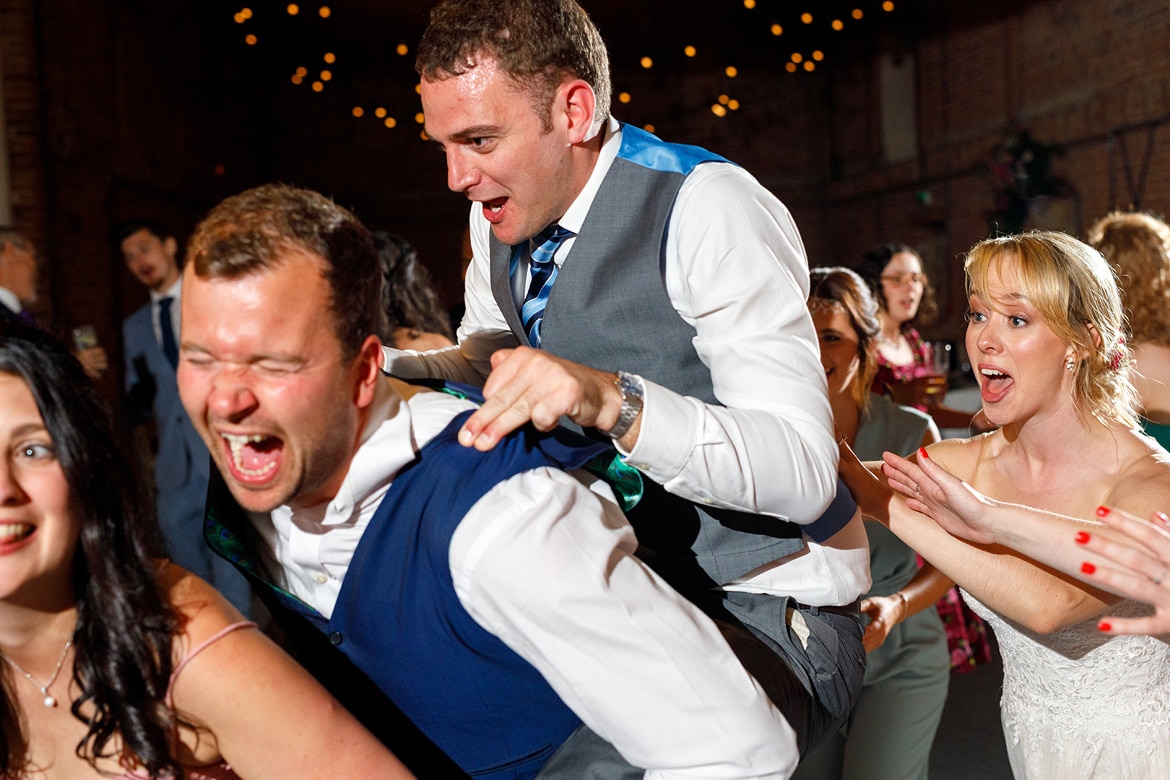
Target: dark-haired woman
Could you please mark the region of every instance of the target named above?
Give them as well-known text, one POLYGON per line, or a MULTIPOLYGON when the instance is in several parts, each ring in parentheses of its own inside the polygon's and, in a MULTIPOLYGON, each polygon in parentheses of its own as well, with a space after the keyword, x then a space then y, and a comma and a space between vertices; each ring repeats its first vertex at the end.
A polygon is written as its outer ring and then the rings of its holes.
POLYGON ((387 321, 379 336, 385 345, 400 349, 424 351, 446 348, 453 345, 451 329, 446 314, 440 307, 427 270, 418 259, 416 250, 408 241, 392 233, 376 231, 373 236, 383 274, 382 307, 387 321))
MULTIPOLYGON (((916 553, 879 523, 866 521, 873 584, 860 605, 868 620, 863 641, 868 656, 862 691, 844 729, 828 738, 802 759, 793 780, 925 780, 928 775, 930 751, 947 696, 950 662, 945 631, 934 604, 953 583, 928 563, 919 569, 916 553)), ((879 459, 885 450, 906 454, 939 440, 939 432, 929 416, 869 391, 876 367, 877 306, 862 278, 846 268, 816 268, 811 271, 808 305, 818 337, 838 439, 848 444, 864 460, 879 459)))
POLYGON ((319 686, 206 583, 156 557, 162 548, 155 527, 144 514, 134 474, 115 442, 107 413, 75 359, 53 338, 14 323, 0 323, 0 721, 0 775, 6 778, 281 778, 410 777, 404 768, 319 686))
MULTIPOLYGON (((917 330, 917 326, 930 324, 937 313, 933 290, 926 276, 921 257, 910 246, 900 243, 887 243, 873 248, 864 255, 857 272, 868 284, 878 305, 879 333, 876 340, 877 369, 872 384, 874 393, 890 395, 899 403, 919 409, 930 414, 940 428, 981 430, 987 427, 982 417, 942 405, 943 396, 927 394, 933 371, 928 347, 917 330)), ((991 659, 991 650, 984 622, 964 604, 958 589, 950 589, 939 601, 937 607, 946 627, 954 671, 963 673, 991 659)))

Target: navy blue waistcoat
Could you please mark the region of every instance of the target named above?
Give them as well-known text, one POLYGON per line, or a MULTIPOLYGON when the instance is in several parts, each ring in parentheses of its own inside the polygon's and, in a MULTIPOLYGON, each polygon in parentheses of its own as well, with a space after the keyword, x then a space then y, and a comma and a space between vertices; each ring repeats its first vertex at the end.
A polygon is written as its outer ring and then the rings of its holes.
MULTIPOLYGON (((571 433, 540 434, 528 427, 508 437, 486 454, 457 444, 456 434, 470 412, 465 412, 420 450, 418 458, 396 476, 362 537, 342 585, 332 617, 327 619, 295 598, 259 577, 269 601, 306 619, 392 700, 415 725, 471 776, 479 778, 533 778, 559 745, 581 724, 578 718, 565 706, 536 669, 476 623, 459 602, 451 578, 448 553, 452 535, 471 506, 496 484, 518 473, 545 466, 573 470, 605 450, 604 445, 588 444, 571 433)), ((258 574, 220 514, 209 521, 209 542, 256 578, 258 574)), ((329 658, 309 659, 308 665, 329 664, 329 658)))

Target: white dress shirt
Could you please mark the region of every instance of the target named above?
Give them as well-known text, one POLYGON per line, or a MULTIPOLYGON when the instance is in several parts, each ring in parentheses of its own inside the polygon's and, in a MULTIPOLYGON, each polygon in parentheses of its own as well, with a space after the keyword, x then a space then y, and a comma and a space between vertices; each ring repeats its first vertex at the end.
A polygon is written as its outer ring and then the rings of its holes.
MULTIPOLYGON (((808 267, 799 233, 787 209, 742 168, 725 164, 703 164, 688 176, 679 192, 666 239, 665 290, 681 318, 696 329, 695 350, 711 373, 714 393, 722 405, 709 405, 646 380, 640 434, 626 461, 675 494, 700 503, 806 523, 815 520, 831 500, 836 482, 838 455, 817 339, 807 311, 808 267)), ((401 377, 442 377, 481 386, 490 369, 490 355, 498 349, 517 345, 493 296, 490 281, 490 226, 479 207, 472 207, 470 225, 473 259, 466 276, 466 312, 455 347, 423 354, 386 349, 386 371, 401 377)), ((839 550, 806 541, 808 549, 763 568, 728 588, 789 595, 816 606, 848 603, 869 589, 868 547, 850 544, 839 550)), ((584 189, 557 223, 578 233, 622 142, 620 127, 612 118, 596 165, 584 189)), ((558 267, 571 260, 574 238, 569 238, 554 257, 558 267)), ((637 365, 622 368, 636 375, 637 365)))
MULTIPOLYGON (((633 556, 635 535, 603 483, 586 483, 559 470, 543 468, 518 474, 496 485, 469 510, 452 538, 449 561, 456 594, 474 620, 534 666, 582 721, 653 779, 787 777, 798 759, 794 732, 732 652, 713 623, 633 556)), ((397 472, 456 415, 474 405, 441 393, 421 392, 404 401, 387 380, 381 383, 358 449, 340 491, 332 501, 305 510, 282 506, 270 514, 249 515, 267 546, 267 557, 281 567, 285 587, 328 618, 360 538, 397 472)))

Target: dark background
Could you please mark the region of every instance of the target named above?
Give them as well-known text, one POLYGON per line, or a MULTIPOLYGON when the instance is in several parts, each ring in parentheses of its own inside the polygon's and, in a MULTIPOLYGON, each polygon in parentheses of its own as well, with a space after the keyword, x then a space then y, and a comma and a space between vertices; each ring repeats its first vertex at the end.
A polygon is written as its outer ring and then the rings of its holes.
MULTIPOLYGON (((921 250, 942 303, 942 317, 928 337, 957 338, 962 311, 961 252, 997 227, 1054 226, 1079 234, 1111 207, 1170 211, 1170 4, 1148 0, 1046 0, 964 3, 941 0, 898 0, 888 12, 872 0, 849 3, 723 0, 703 2, 584 0, 610 47, 616 93, 629 92, 630 103, 614 103, 617 118, 647 126, 667 140, 699 144, 741 163, 794 210, 812 265, 855 264, 863 250, 882 240, 904 240, 921 250), (740 106, 720 118, 710 110, 722 95, 740 106)), ((371 227, 393 230, 415 243, 449 306, 461 297, 461 243, 468 207, 462 196, 446 191, 444 162, 438 148, 422 139, 413 55, 431 3, 420 0, 339 0, 322 19, 319 1, 291 16, 285 2, 115 0, 0 0, 0 55, 11 218, 38 246, 44 265, 39 316, 63 328, 89 321, 116 359, 121 319, 147 299, 125 269, 110 235, 114 225, 131 215, 155 216, 182 241, 205 211, 224 197, 262 182, 281 181, 318 189, 351 208, 371 227), (325 67, 333 74, 317 93, 310 87, 325 67), (397 123, 390 129, 373 113, 379 106, 397 123), (253 14, 241 23, 233 18, 247 6, 253 14), (298 67, 307 69, 302 84, 292 83, 298 67)))

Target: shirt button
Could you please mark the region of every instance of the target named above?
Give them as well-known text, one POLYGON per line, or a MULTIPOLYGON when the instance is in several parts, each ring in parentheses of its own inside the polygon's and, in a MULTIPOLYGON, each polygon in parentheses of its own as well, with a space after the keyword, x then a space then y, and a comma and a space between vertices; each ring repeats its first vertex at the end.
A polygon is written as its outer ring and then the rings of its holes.
POLYGON ((343 637, 341 632, 331 632, 328 637, 330 643, 334 646, 338 646, 343 642, 343 637))
POLYGON ((320 584, 325 584, 329 578, 326 574, 322 572, 315 575, 316 582, 320 584))

